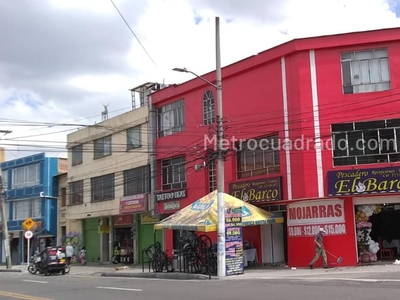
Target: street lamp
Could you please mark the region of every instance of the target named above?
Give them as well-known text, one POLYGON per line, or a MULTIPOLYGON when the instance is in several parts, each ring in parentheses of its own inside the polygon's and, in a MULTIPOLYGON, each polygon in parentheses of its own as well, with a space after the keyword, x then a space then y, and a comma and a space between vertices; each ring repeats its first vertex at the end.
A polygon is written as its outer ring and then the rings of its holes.
POLYGON ((214 84, 208 80, 185 68, 174 68, 173 71, 190 73, 212 86, 216 89, 217 117, 217 196, 218 218, 218 256, 217 254, 218 262, 218 266, 217 273, 218 277, 225 277, 226 275, 225 239, 225 214, 224 191, 224 164, 223 141, 222 100, 222 92, 221 69, 220 47, 219 24, 219 17, 216 17, 216 84, 214 84))

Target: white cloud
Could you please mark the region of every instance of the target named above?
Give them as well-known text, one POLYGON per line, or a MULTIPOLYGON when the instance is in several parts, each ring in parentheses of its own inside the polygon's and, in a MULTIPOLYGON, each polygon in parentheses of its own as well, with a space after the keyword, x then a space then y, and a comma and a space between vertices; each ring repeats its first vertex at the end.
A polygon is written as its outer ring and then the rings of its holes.
MULTIPOLYGON (((295 38, 400 26, 400 21, 393 12, 399 5, 399 0, 287 0, 217 0, 113 0, 146 50, 149 56, 129 30, 109 0, 50 0, 27 7, 32 16, 40 15, 36 20, 31 16, 29 27, 23 26, 27 16, 25 11, 16 6, 0 4, 0 26, 0 35, 13 41, 10 47, 1 47, 0 55, 0 103, 4 109, 0 113, 0 118, 17 119, 35 122, 83 122, 90 124, 101 120, 102 103, 109 105, 110 117, 129 109, 131 102, 129 89, 148 81, 179 83, 194 77, 190 74, 172 72, 173 67, 185 67, 201 75, 215 69, 215 16, 220 16, 220 30, 222 67, 295 38)), ((42 141, 44 145, 55 147, 66 140, 66 127, 21 127, 11 123, 7 125, 3 122, 0 129, 11 128, 13 133, 4 137, 1 143, 6 143, 6 139, 14 138, 20 144, 19 149, 23 149, 24 140, 42 141)), ((21 152, 13 155, 23 156, 21 152)))

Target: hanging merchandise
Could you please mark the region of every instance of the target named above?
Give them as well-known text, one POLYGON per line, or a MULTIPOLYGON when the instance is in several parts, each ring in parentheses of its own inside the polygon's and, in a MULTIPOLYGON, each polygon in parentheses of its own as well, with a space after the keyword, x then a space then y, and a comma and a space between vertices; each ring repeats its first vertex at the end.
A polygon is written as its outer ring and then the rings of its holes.
POLYGON ((357 240, 359 252, 359 260, 362 262, 372 262, 377 261, 377 255, 376 255, 379 250, 379 243, 378 243, 371 239, 370 234, 372 230, 372 223, 368 221, 371 215, 380 213, 382 208, 380 205, 361 205, 357 207, 357 211, 355 216, 357 232, 357 240))

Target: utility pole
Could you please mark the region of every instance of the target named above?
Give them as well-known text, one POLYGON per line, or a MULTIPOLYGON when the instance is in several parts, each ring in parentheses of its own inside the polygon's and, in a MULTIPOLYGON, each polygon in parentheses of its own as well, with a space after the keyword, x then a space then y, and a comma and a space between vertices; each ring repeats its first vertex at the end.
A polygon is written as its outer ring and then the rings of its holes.
POLYGON ((217 188, 218 196, 217 194, 218 212, 218 251, 217 257, 218 265, 217 272, 218 277, 225 277, 226 275, 225 230, 225 212, 224 189, 224 156, 223 141, 224 137, 223 128, 222 96, 222 82, 221 67, 220 46, 219 17, 216 17, 216 83, 217 123, 217 188))
POLYGON ((6 215, 6 207, 5 203, 4 190, 3 179, 0 175, 0 204, 2 216, 2 222, 3 242, 5 251, 6 259, 6 267, 7 269, 11 269, 11 265, 10 248, 9 238, 8 229, 8 219, 6 215))

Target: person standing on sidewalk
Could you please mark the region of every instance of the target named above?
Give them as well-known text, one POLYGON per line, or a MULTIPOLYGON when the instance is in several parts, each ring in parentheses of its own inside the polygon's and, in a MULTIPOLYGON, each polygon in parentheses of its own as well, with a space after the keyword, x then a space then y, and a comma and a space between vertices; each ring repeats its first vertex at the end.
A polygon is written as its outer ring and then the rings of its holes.
POLYGON ((315 255, 313 259, 309 264, 310 269, 314 269, 313 268, 314 263, 318 260, 321 255, 322 255, 323 259, 323 268, 327 268, 327 257, 323 244, 323 235, 327 233, 326 232, 324 228, 320 228, 319 233, 315 236, 314 241, 316 247, 315 250, 315 255))
POLYGON ((68 243, 66 247, 66 259, 67 265, 68 267, 71 263, 71 260, 74 255, 74 249, 72 245, 70 244, 72 243, 68 243))
POLYGON ((86 250, 84 246, 83 246, 80 252, 80 260, 82 265, 86 265, 86 250))

